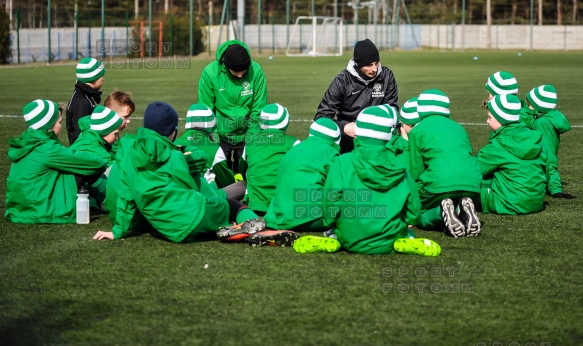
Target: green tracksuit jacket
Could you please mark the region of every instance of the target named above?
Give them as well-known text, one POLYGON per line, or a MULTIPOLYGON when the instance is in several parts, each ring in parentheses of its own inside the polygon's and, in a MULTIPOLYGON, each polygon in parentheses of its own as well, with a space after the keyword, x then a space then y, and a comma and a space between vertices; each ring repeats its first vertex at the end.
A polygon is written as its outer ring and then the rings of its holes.
POLYGON ((393 134, 391 140, 387 143, 387 147, 391 147, 397 159, 397 162, 408 171, 410 170, 410 161, 409 144, 408 140, 404 139, 400 134, 393 134))
POLYGON ((419 190, 423 189, 434 194, 457 191, 463 191, 479 193, 481 178, 480 169, 476 159, 472 155, 472 148, 466 131, 460 124, 446 117, 438 115, 433 115, 424 119, 413 128, 409 133, 410 167, 410 174, 415 181, 419 190))
POLYGON ((247 131, 254 133, 259 130, 260 113, 266 104, 267 98, 267 91, 264 73, 260 65, 253 61, 245 74, 241 79, 233 76, 224 65, 222 58, 227 48, 231 45, 237 43, 248 49, 244 42, 234 40, 229 40, 220 45, 216 53, 216 60, 205 67, 202 72, 198 87, 198 102, 207 105, 215 113, 217 120, 217 131, 221 142, 229 142, 233 144, 245 143, 247 131))
POLYGON ((213 180, 219 189, 231 184, 235 183, 234 173, 228 168, 225 155, 222 149, 216 141, 210 136, 215 134, 210 134, 203 129, 189 129, 180 137, 174 141, 174 144, 178 146, 194 146, 204 151, 209 158, 205 167, 208 171, 205 173, 205 177, 210 184, 213 180))
POLYGON ((529 130, 523 123, 514 123, 503 126, 494 133, 488 144, 479 151, 477 157, 484 180, 481 195, 483 213, 507 214, 511 215, 532 213, 540 211, 544 208, 545 188, 546 182, 544 161, 541 157, 542 149, 542 141, 541 134, 536 131, 529 130))
POLYGON ((270 204, 275 194, 278 165, 286 153, 298 142, 297 138, 287 135, 281 130, 271 129, 263 130, 251 137, 245 146, 239 167, 242 174, 247 182, 248 205, 251 210, 262 212, 267 212, 270 204))
POLYGON ((329 169, 332 162, 339 154, 340 147, 336 143, 330 144, 318 137, 311 136, 292 148, 282 158, 277 171, 275 186, 275 193, 265 217, 267 226, 274 229, 288 229, 322 218, 322 205, 324 194, 324 184, 329 169))
MULTIPOLYGON (((111 167, 106 184, 106 197, 104 201, 104 207, 107 212, 111 222, 115 225, 116 214, 117 210, 116 205, 117 204, 118 192, 121 188, 121 175, 120 168, 121 160, 126 153, 130 152, 136 138, 135 134, 127 133, 115 143, 116 151, 115 160, 111 167)), ((135 222, 142 222, 144 219, 136 218, 135 222)), ((135 229, 140 229, 140 226, 136 226, 135 229)), ((146 224, 143 222, 142 226, 146 224)))
POLYGON ((393 244, 397 239, 410 236, 412 232, 408 229, 408 224, 418 224, 421 216, 421 205, 414 181, 403 167, 398 162, 391 147, 383 146, 364 145, 356 137, 354 151, 340 156, 333 162, 326 179, 324 205, 324 223, 333 228, 343 248, 351 252, 366 254, 379 254, 394 253, 393 244))
POLYGON ((6 186, 6 208, 5 217, 13 222, 30 224, 43 223, 76 223, 76 197, 77 191, 74 174, 87 175, 99 174, 105 170, 106 163, 100 158, 92 154, 73 150, 62 145, 56 135, 52 132, 27 129, 19 138, 11 139, 9 143, 8 157, 12 163, 8 175, 6 186))
MULTIPOLYGON (((115 239, 123 238, 130 231, 136 217, 143 217, 152 227, 169 240, 173 242, 182 242, 194 232, 198 232, 197 228, 205 216, 207 198, 199 192, 202 179, 194 179, 189 170, 202 169, 207 159, 206 155, 198 156, 193 163, 189 156, 185 156, 181 151, 166 138, 149 129, 140 128, 130 152, 123 155, 120 164, 120 187, 116 204, 116 219, 113 231, 115 239)), ((228 224, 228 211, 225 217, 228 224)), ((217 230, 203 230, 208 232, 217 230)))

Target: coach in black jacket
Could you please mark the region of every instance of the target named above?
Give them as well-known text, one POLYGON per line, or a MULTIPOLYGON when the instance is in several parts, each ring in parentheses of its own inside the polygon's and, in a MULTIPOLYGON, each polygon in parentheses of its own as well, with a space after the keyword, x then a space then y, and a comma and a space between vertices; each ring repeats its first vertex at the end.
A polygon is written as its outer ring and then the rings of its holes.
POLYGON ((398 88, 392 70, 387 67, 381 66, 378 49, 372 41, 366 39, 357 42, 354 48, 354 57, 349 62, 347 67, 337 75, 328 88, 317 110, 315 120, 321 117, 326 117, 335 120, 340 128, 342 135, 340 145, 342 154, 354 150, 353 138, 355 137, 354 131, 355 121, 358 115, 364 108, 375 105, 388 104, 398 109, 398 88))

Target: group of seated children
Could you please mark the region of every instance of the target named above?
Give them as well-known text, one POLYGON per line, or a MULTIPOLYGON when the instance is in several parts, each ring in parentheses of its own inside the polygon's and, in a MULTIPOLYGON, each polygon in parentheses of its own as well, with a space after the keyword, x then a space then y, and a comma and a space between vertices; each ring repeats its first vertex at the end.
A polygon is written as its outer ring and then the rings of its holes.
MULTIPOLYGON (((166 102, 152 102, 145 107, 143 127, 119 140, 119 134, 127 125, 136 106, 128 94, 117 91, 108 96, 102 107, 96 99, 89 116, 78 117, 78 132, 70 147, 63 146, 58 139, 62 118, 57 104, 47 100, 34 100, 22 109, 28 128, 19 138, 10 139, 8 155, 12 163, 7 182, 5 218, 18 223, 74 223, 76 191, 82 186, 88 187, 96 207, 107 212, 113 225, 112 230, 96 232, 94 239, 120 239, 132 232, 154 231, 169 241, 178 243, 217 238, 224 241, 245 241, 254 246, 271 245, 292 246, 298 252, 335 252, 342 248, 349 252, 367 254, 406 253, 438 257, 442 248, 433 240, 416 238, 411 226, 429 230, 442 230, 455 238, 480 235, 481 225, 477 212, 513 215, 542 211, 546 193, 557 198, 575 198, 562 190, 557 157, 561 134, 571 129, 566 117, 557 109, 557 95, 554 86, 543 85, 528 92, 524 102, 517 97, 518 83, 510 73, 501 71, 489 77, 486 84, 489 99, 483 103, 491 130, 489 142, 474 157, 467 131, 450 117, 450 99, 439 89, 426 90, 404 103, 400 110, 388 105, 374 106, 362 109, 355 122, 355 149, 351 152, 339 155, 340 129, 332 119, 320 118, 311 124, 308 137, 302 141, 286 134, 290 119, 289 110, 277 103, 264 106, 260 119, 261 130, 248 137, 239 167, 246 181, 237 182, 225 162, 225 154, 215 139, 216 119, 212 111, 203 104, 193 104, 186 112, 186 132, 178 138, 178 113, 166 102), (325 234, 299 236, 297 232, 316 232, 325 234)), ((99 95, 105 69, 90 57, 79 62, 77 70, 78 83, 68 108, 75 109, 81 91, 98 86, 92 93, 99 95)))

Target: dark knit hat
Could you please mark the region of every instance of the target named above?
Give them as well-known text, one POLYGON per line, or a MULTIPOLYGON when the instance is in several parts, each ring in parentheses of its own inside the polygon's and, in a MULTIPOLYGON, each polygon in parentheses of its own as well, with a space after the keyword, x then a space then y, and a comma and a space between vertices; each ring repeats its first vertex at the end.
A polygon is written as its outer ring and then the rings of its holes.
POLYGON ((223 63, 227 68, 236 72, 246 71, 250 66, 251 60, 249 53, 246 48, 239 44, 231 44, 226 50, 223 56, 223 63))
POLYGON ((355 44, 354 49, 354 56, 353 60, 354 60, 358 67, 363 67, 368 65, 374 62, 380 61, 379 52, 376 46, 373 42, 368 39, 364 39, 366 40, 359 41, 355 44))
POLYGON ((178 120, 177 112, 167 102, 155 101, 148 105, 144 113, 144 127, 154 131, 163 136, 168 136, 177 130, 178 120))

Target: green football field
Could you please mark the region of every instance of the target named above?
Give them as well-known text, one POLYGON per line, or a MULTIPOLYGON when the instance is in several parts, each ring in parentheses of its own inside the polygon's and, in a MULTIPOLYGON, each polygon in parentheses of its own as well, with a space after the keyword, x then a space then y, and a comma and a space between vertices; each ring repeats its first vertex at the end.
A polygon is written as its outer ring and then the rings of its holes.
MULTIPOLYGON (((547 197, 546 210, 538 214, 512 217, 480 214, 484 229, 478 238, 453 239, 440 232, 416 231, 418 236, 436 240, 443 247, 441 256, 434 258, 406 255, 363 256, 341 252, 333 254, 297 254, 290 248, 252 248, 244 244, 223 244, 215 241, 183 245, 168 243, 147 234, 116 241, 92 241, 95 231, 111 229, 106 215, 94 215, 90 225, 19 225, 0 219, 0 344, 5 345, 260 345, 583 345, 583 221, 583 175, 582 53, 502 52, 424 52, 381 52, 381 63, 393 69, 398 83, 400 103, 426 89, 439 88, 451 98, 451 118, 465 125, 475 152, 488 142, 487 114, 480 109, 487 77, 498 70, 510 71, 518 78, 521 99, 532 88, 549 82, 557 87, 560 109, 571 120, 572 130, 562 136, 559 169, 567 192, 579 197, 574 200, 558 200, 547 197)), ((293 121, 288 132, 303 140, 323 93, 336 74, 345 67, 350 56, 322 58, 257 57, 265 71, 268 87, 268 102, 277 102, 289 108, 293 121)), ((0 178, 0 198, 5 199, 5 184, 10 164, 7 157, 8 139, 19 135, 26 127, 21 115, 22 106, 38 97, 67 103, 75 83, 74 64, 0 68, 0 178)), ((197 57, 179 68, 156 64, 131 66, 107 65, 103 94, 118 89, 131 92, 138 108, 127 131, 134 132, 141 124, 141 116, 149 101, 165 100, 175 107, 183 119, 189 104, 196 102, 198 77, 210 58, 197 57)), ((5 202, 0 203, 0 213, 5 214, 5 202)))

